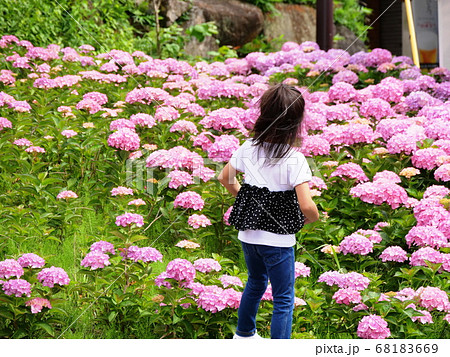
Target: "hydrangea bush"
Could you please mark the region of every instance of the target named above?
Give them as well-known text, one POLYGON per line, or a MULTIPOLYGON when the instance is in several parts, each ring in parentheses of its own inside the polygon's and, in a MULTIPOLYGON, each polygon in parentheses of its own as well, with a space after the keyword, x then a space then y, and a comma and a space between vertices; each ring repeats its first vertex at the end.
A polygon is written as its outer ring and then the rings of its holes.
MULTIPOLYGON (((321 213, 321 221, 305 227, 297 236, 296 295, 292 336, 296 338, 448 338, 450 253, 450 141, 449 70, 440 67, 423 74, 408 57, 396 57, 383 48, 351 55, 343 50, 322 51, 314 42, 286 43, 278 53, 253 52, 242 58, 229 58, 222 62, 189 62, 170 58, 161 60, 140 52, 85 50, 51 44, 42 48, 8 34, 0 38, 0 148, 0 186, 1 190, 0 221, 4 230, 0 236, 0 299, 1 329, 7 337, 39 337, 61 333, 78 337, 229 338, 235 330, 240 296, 246 281, 245 268, 236 232, 227 222, 234 200, 214 177, 248 135, 258 117, 258 99, 271 83, 283 82, 299 87, 307 102, 300 151, 308 158, 315 177, 309 185, 321 213), (44 316, 58 312, 56 293, 70 312, 62 319, 44 316)), ((272 299, 270 283, 262 301, 258 332, 268 337, 272 299)))

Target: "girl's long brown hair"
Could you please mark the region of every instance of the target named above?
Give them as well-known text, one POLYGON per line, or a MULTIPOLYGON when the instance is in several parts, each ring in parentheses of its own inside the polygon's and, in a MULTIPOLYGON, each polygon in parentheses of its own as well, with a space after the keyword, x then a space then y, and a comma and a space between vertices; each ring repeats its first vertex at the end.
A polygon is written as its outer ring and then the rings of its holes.
POLYGON ((277 160, 285 157, 290 150, 292 146, 299 145, 301 140, 298 135, 299 134, 305 107, 305 102, 303 97, 297 89, 291 86, 283 84, 277 84, 268 89, 259 100, 260 114, 251 132, 253 139, 253 145, 258 146, 258 149, 264 149, 266 156, 277 160))

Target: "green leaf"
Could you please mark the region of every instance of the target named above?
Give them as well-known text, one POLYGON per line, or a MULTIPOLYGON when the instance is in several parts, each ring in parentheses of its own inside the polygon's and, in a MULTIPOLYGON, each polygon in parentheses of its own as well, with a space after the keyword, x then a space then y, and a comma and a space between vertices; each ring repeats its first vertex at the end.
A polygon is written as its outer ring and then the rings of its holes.
POLYGON ((44 322, 38 322, 34 324, 46 332, 51 336, 53 337, 55 333, 53 327, 48 324, 44 322))

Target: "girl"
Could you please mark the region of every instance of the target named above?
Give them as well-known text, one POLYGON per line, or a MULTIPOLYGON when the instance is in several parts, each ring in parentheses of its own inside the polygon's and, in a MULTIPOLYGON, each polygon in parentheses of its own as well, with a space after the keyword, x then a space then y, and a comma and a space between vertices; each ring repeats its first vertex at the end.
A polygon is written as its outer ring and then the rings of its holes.
POLYGON ((269 278, 272 287, 273 303, 273 314, 271 322, 271 339, 289 339, 291 334, 294 300, 295 260, 294 253, 295 235, 304 225, 318 220, 319 216, 317 208, 311 197, 308 184, 311 179, 311 172, 304 156, 292 148, 297 143, 304 112, 305 102, 299 91, 289 85, 279 84, 268 89, 259 100, 260 114, 251 133, 252 139, 247 140, 233 155, 219 175, 219 180, 236 199, 228 221, 239 230, 238 238, 241 242, 248 271, 248 280, 244 290, 238 311, 238 323, 236 333, 233 338, 260 338, 256 332, 256 315, 261 298, 266 290, 269 278), (241 186, 236 179, 236 170, 245 173, 244 185, 241 186))

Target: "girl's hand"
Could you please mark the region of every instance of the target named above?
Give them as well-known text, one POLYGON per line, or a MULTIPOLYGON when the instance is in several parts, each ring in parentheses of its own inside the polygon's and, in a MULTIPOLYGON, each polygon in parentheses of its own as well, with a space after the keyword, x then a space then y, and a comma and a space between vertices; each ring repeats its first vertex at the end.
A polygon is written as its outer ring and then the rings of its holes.
POLYGON ((241 186, 237 180, 236 177, 236 169, 229 163, 227 163, 221 172, 218 177, 218 179, 227 190, 235 197, 237 196, 238 190, 239 192, 241 186))
POLYGON ((305 225, 316 221, 319 219, 319 213, 317 207, 312 198, 310 191, 308 182, 305 182, 296 186, 295 189, 300 208, 305 217, 305 225))

